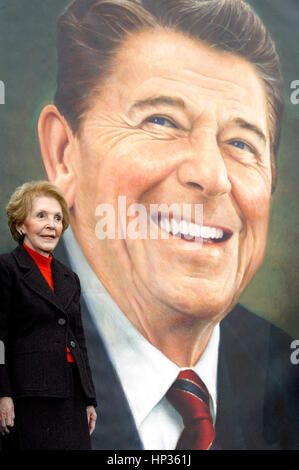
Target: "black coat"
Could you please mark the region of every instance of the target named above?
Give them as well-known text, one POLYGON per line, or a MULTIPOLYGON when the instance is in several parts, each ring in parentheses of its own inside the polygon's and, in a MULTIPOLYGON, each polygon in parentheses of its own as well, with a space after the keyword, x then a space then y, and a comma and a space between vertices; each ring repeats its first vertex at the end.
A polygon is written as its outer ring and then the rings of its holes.
POLYGON ((53 257, 51 265, 55 292, 51 289, 35 262, 22 246, 18 246, 15 250, 10 253, 0 255, 0 340, 4 342, 5 350, 5 363, 0 365, 0 396, 23 397, 58 397, 65 398, 69 397, 68 368, 66 346, 70 348, 77 365, 87 405, 96 405, 95 393, 86 349, 84 333, 81 320, 80 295, 80 284, 78 276, 67 267, 53 257))

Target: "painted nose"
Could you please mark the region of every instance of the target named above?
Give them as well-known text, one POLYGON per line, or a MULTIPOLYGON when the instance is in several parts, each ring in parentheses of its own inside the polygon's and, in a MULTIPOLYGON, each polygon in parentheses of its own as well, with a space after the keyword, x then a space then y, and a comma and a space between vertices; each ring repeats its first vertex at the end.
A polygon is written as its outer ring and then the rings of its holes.
POLYGON ((191 186, 200 190, 203 197, 210 198, 216 197, 231 192, 231 184, 229 180, 226 166, 219 148, 216 136, 209 132, 202 132, 190 138, 190 151, 178 169, 178 178, 183 185, 191 186))

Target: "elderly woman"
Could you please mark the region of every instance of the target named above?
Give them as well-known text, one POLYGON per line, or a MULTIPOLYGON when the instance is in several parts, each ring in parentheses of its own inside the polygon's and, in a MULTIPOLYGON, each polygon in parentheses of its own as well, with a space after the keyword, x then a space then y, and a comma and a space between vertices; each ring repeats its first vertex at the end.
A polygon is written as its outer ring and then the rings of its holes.
POLYGON ((37 181, 24 184, 15 191, 7 206, 8 223, 12 236, 19 245, 10 253, 0 255, 0 339, 5 345, 5 363, 0 366, 0 429, 2 436, 2 446, 4 450, 45 449, 90 449, 90 435, 94 429, 97 416, 95 410, 96 402, 94 388, 88 361, 80 309, 80 283, 77 275, 55 258, 52 253, 69 222, 69 216, 66 201, 58 188, 46 181, 37 181))

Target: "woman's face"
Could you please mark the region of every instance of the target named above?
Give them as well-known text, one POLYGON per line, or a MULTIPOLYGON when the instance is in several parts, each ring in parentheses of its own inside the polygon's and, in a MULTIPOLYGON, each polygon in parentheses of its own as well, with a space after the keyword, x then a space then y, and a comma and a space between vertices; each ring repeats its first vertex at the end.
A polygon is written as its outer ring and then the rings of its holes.
POLYGON ((42 255, 49 257, 50 253, 54 250, 59 240, 62 233, 63 227, 62 221, 63 217, 62 209, 60 203, 55 198, 47 196, 38 196, 33 199, 31 208, 24 222, 17 228, 20 233, 24 234, 24 243, 30 248, 42 255))

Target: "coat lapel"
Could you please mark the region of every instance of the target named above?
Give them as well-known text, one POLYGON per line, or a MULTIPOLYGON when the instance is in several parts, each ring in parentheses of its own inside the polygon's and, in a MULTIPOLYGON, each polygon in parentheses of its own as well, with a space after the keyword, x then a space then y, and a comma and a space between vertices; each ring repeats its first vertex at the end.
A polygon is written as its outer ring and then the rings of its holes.
POLYGON ((218 393, 219 407, 217 415, 216 431, 219 438, 219 445, 226 449, 249 449, 254 450, 262 449, 269 450, 275 448, 266 442, 264 416, 266 381, 268 370, 268 353, 269 327, 254 315, 250 313, 239 304, 221 323, 221 328, 218 377, 218 393))
POLYGON ((236 404, 233 386, 230 375, 227 356, 223 342, 221 342, 220 345, 218 369, 217 392, 218 397, 216 427, 216 448, 234 450, 242 450, 246 448, 238 411, 236 408, 236 404))
POLYGON ((57 308, 65 313, 65 309, 71 300, 75 292, 74 286, 67 271, 63 267, 60 263, 57 263, 55 259, 52 260, 52 273, 55 292, 53 292, 35 262, 26 250, 20 244, 13 252, 17 262, 23 273, 23 281, 29 289, 57 308))
POLYGON ((53 257, 52 264, 52 272, 54 287, 55 295, 61 304, 63 309, 66 310, 77 291, 77 287, 74 282, 74 279, 69 272, 65 269, 64 265, 59 262, 53 257))

